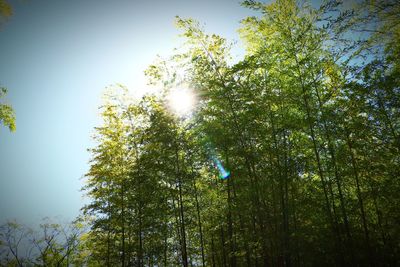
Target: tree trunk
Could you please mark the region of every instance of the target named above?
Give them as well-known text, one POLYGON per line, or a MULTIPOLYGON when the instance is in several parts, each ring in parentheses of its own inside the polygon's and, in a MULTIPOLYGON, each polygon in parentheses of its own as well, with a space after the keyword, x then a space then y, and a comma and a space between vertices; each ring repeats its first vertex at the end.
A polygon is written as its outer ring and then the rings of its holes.
POLYGON ((357 196, 359 203, 359 207, 361 214, 361 216, 363 227, 364 232, 367 251, 368 259, 369 257, 370 266, 375 266, 375 257, 374 257, 372 249, 371 249, 369 233, 366 216, 364 208, 363 198, 362 197, 358 172, 357 163, 353 152, 353 148, 349 133, 347 129, 345 129, 346 131, 346 139, 351 159, 351 163, 353 171, 353 173, 356 183, 356 188, 357 196))

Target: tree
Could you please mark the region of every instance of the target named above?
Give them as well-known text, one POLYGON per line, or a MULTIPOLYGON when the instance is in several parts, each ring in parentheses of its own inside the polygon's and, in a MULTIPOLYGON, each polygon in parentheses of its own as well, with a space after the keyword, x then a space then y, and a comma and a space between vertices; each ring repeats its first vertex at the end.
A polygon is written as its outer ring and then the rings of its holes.
POLYGON ((77 221, 69 224, 62 224, 52 223, 47 217, 40 226, 40 231, 35 231, 30 228, 20 224, 15 221, 10 221, 4 224, 0 228, 0 256, 2 266, 70 266, 70 264, 77 253, 78 239, 82 234, 83 227, 77 221))

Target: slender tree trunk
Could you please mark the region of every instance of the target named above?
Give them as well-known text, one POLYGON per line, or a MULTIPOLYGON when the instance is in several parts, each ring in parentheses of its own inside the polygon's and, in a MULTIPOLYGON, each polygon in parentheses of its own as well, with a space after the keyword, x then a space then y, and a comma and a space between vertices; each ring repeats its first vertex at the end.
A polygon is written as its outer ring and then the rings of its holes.
MULTIPOLYGON (((250 254, 249 245, 247 240, 245 237, 246 235, 244 229, 244 224, 243 219, 240 213, 238 215, 240 228, 240 232, 241 234, 244 238, 245 253, 246 263, 248 267, 252 266, 251 265, 250 254)), ((233 179, 231 180, 233 195, 234 199, 237 199, 236 192, 235 184, 235 180, 233 179)))
POLYGON ((351 159, 351 163, 353 171, 353 173, 356 183, 356 188, 357 196, 359 203, 359 208, 361 213, 361 217, 364 231, 366 245, 368 258, 369 258, 370 266, 374 266, 375 265, 375 261, 372 249, 371 249, 369 233, 364 205, 362 196, 361 192, 357 163, 354 155, 352 143, 350 138, 350 134, 346 128, 346 139, 351 159))
POLYGON ((180 226, 181 230, 182 244, 182 252, 181 250, 182 256, 182 263, 184 267, 188 267, 187 247, 186 240, 185 220, 184 213, 183 197, 182 186, 182 173, 181 175, 179 160, 178 149, 176 148, 175 152, 176 160, 176 164, 178 179, 179 200, 180 221, 181 222, 180 226))
POLYGON ((223 266, 226 267, 227 265, 227 259, 225 247, 225 241, 224 232, 222 227, 220 227, 221 243, 222 256, 223 266))
POLYGON ((186 239, 185 220, 184 215, 184 210, 182 192, 181 179, 180 177, 179 186, 179 204, 180 208, 181 226, 182 246, 182 256, 183 266, 186 267, 188 266, 187 250, 186 239))
POLYGON ((288 151, 287 137, 286 130, 284 133, 284 138, 283 136, 285 146, 284 153, 284 182, 283 195, 284 203, 283 212, 284 238, 284 248, 285 266, 289 267, 291 264, 290 241, 289 218, 289 206, 288 202, 289 198, 288 194, 289 192, 288 187, 289 173, 290 173, 288 165, 288 160, 287 149, 288 151))
MULTIPOLYGON (((111 239, 110 235, 111 235, 110 223, 108 223, 107 226, 107 250, 106 261, 107 267, 109 267, 111 266, 110 261, 110 254, 111 250, 110 245, 111 239)), ((108 206, 109 220, 111 216, 111 207, 109 203, 108 202, 108 206)))
POLYGON ((202 261, 202 265, 203 267, 205 266, 205 262, 204 245, 203 237, 202 224, 200 211, 200 207, 198 197, 198 192, 195 179, 193 179, 193 185, 195 193, 195 197, 196 207, 198 222, 199 231, 201 250, 202 261))
POLYGON ((236 252, 235 246, 235 242, 233 236, 233 230, 232 213, 231 211, 232 207, 231 202, 230 181, 233 178, 231 177, 230 177, 227 182, 228 206, 228 229, 229 243, 230 251, 229 256, 230 262, 230 266, 235 267, 236 265, 236 261, 235 250, 236 252))
MULTIPOLYGON (((132 250, 131 252, 132 236, 131 229, 133 228, 130 220, 127 227, 127 242, 128 244, 126 256, 127 260, 127 266, 131 266, 132 264, 132 250)), ((132 214, 132 210, 129 208, 127 212, 130 216, 132 214)), ((129 203, 129 200, 128 201, 129 203)))
POLYGON ((392 122, 385 107, 382 99, 380 95, 379 97, 379 92, 377 96, 378 102, 379 108, 380 108, 382 113, 383 113, 385 123, 387 128, 389 128, 390 131, 393 137, 394 143, 394 144, 399 152, 400 150, 400 140, 398 135, 395 130, 392 122))
MULTIPOLYGON (((177 204, 178 208, 176 206, 175 202, 175 198, 173 197, 172 199, 174 212, 176 228, 176 232, 177 238, 179 242, 179 246, 181 251, 181 257, 182 255, 182 248, 183 244, 181 234, 181 224, 180 219, 179 202, 178 205, 177 204)), ((178 260, 177 260, 178 262, 180 261, 178 260)))
POLYGON ((124 187, 122 184, 121 189, 121 225, 122 235, 121 239, 122 245, 121 266, 124 267, 125 267, 125 224, 124 219, 125 221, 125 216, 124 211, 125 213, 124 200, 124 187))
POLYGON ((142 213, 141 200, 139 200, 138 217, 139 220, 138 227, 139 228, 138 231, 139 245, 138 258, 139 267, 142 267, 143 265, 143 245, 142 230, 143 232, 142 225, 142 213))
POLYGON ((212 258, 211 256, 212 262, 212 266, 214 267, 216 266, 215 261, 215 252, 214 239, 214 235, 212 235, 211 240, 211 252, 212 258))
POLYGON ((164 267, 167 267, 168 259, 168 248, 167 237, 167 233, 165 233, 164 238, 164 267))
MULTIPOLYGON (((344 225, 349 247, 348 253, 351 259, 352 265, 354 264, 353 242, 350 229, 349 222, 345 205, 345 202, 342 190, 342 181, 338 168, 336 158, 336 152, 333 145, 331 140, 331 136, 329 128, 325 119, 322 119, 323 127, 328 144, 329 155, 330 155, 334 171, 335 180, 338 191, 341 211, 343 218, 344 225)), ((324 116, 323 105, 318 88, 315 87, 315 90, 318 101, 320 111, 324 116)))
MULTIPOLYGON (((296 185, 300 185, 300 183, 298 175, 298 171, 295 170, 298 168, 294 168, 293 178, 294 177, 296 177, 297 183, 293 183, 292 186, 292 212, 291 212, 293 219, 293 232, 296 233, 298 232, 297 208, 296 201, 298 197, 298 193, 296 185)), ((296 236, 294 239, 294 249, 295 253, 294 260, 294 266, 300 266, 302 265, 300 253, 299 239, 300 238, 296 236)))

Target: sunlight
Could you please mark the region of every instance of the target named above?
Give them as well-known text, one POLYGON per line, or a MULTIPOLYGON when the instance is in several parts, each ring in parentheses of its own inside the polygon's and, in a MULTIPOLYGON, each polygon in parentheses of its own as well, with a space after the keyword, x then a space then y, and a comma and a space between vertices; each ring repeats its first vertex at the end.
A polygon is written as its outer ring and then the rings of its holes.
POLYGON ((181 117, 184 117, 190 115, 190 114, 193 109, 195 105, 195 97, 194 93, 190 90, 185 88, 177 88, 175 89, 171 89, 167 98, 168 99, 168 103, 172 111, 177 115, 181 117))

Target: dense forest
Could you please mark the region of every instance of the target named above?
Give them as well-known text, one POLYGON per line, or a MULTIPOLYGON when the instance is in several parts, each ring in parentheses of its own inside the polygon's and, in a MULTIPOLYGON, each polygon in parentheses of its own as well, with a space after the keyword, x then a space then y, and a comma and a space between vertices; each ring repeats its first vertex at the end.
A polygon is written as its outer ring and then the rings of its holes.
POLYGON ((95 129, 96 146, 90 149, 92 157, 83 190, 90 200, 69 232, 60 230, 60 225, 45 224, 41 243, 36 239, 40 252, 35 259, 20 258, 11 250, 16 247, 14 232, 20 232, 19 226, 12 222, 3 226, 2 239, 5 266, 296 266, 400 266, 400 260, 400 30, 400 4, 399 0, 381 1, 362 1, 350 7, 338 1, 325 1, 317 6, 306 1, 280 0, 268 3, 246 0, 241 5, 259 12, 257 16, 244 18, 238 31, 246 49, 241 61, 235 61, 230 54, 231 43, 218 35, 205 33, 195 20, 176 17, 176 25, 181 31, 185 44, 166 59, 159 59, 146 70, 149 82, 163 90, 139 99, 131 98, 128 88, 120 84, 108 89, 101 110, 103 124, 95 129), (174 112, 169 97, 175 91, 192 91, 196 102, 193 109, 184 113, 174 112), (65 233, 63 237, 53 237, 52 233, 65 233))

